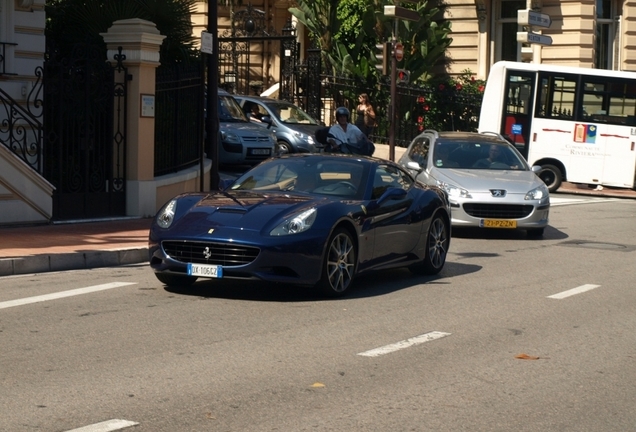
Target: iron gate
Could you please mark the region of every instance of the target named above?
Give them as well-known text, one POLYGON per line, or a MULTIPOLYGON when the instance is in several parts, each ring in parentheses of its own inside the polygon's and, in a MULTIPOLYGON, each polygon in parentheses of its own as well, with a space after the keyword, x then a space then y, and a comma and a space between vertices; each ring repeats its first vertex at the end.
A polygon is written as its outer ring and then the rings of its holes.
POLYGON ((65 55, 48 45, 44 65, 44 177, 56 187, 53 197, 53 220, 86 219, 126 215, 125 181, 126 177, 126 98, 128 74, 122 62, 126 58, 120 51, 115 57, 116 65, 105 62, 106 54, 103 47, 83 44, 75 46, 65 55))
POLYGON ((266 28, 264 11, 253 8, 249 3, 247 8, 232 14, 231 28, 223 33, 219 38, 219 85, 231 93, 259 95, 268 87, 268 73, 263 66, 265 56, 275 51, 278 43, 280 48, 279 98, 293 102, 295 89, 296 67, 298 56, 298 45, 296 39, 295 32, 290 19, 282 30, 282 34, 278 34, 274 31, 266 28))

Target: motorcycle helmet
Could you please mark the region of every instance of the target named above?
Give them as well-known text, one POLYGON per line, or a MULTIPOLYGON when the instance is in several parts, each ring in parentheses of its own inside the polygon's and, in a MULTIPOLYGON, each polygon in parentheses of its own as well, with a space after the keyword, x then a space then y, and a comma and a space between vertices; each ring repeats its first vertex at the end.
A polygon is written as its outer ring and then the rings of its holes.
POLYGON ((348 122, 349 121, 350 115, 350 114, 349 110, 345 107, 338 107, 336 111, 336 119, 337 119, 341 116, 346 116, 348 122))

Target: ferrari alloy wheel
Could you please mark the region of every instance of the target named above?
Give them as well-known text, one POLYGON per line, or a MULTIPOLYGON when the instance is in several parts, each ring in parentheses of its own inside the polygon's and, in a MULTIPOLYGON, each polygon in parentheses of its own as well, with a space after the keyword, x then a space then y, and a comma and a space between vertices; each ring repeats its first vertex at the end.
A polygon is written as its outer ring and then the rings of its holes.
POLYGON ((433 219, 430 224, 427 236, 426 243, 427 248, 424 260, 420 263, 410 267, 411 271, 418 274, 434 275, 439 273, 442 269, 444 265, 449 247, 450 239, 448 227, 444 219, 438 213, 433 219))
POLYGON ((356 251, 351 234, 347 230, 340 228, 335 231, 329 240, 325 258, 323 264, 322 276, 318 286, 323 293, 332 297, 343 295, 350 286, 353 280, 355 274, 357 258, 356 251))
POLYGON ((171 286, 189 286, 193 284, 197 279, 197 277, 190 276, 184 275, 173 274, 163 273, 155 273, 156 278, 161 282, 166 285, 171 286))

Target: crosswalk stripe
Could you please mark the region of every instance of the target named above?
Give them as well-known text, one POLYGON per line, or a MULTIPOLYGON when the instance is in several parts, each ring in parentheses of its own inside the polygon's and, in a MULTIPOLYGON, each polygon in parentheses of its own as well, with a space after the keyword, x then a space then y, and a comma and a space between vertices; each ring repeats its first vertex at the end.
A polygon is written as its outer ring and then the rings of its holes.
POLYGON ((68 432, 110 432, 123 429, 134 426, 138 425, 139 423, 134 422, 126 420, 117 419, 114 419, 90 425, 67 431, 68 432))
POLYGON ((112 282, 114 283, 109 283, 71 290, 37 296, 30 297, 8 301, 0 302, 0 309, 2 309, 29 304, 74 296, 84 294, 132 285, 136 284, 136 282, 112 282))
POLYGON ((550 202, 551 206, 560 206, 577 204, 594 203, 609 202, 616 201, 620 201, 620 199, 614 198, 565 198, 550 196, 550 202))
POLYGON ((448 333, 437 331, 433 331, 428 333, 404 340, 393 344, 387 345, 357 354, 361 356, 374 357, 390 353, 416 345, 417 345, 451 335, 448 333))
POLYGON ((601 286, 599 285, 590 284, 586 284, 578 287, 552 295, 546 297, 548 298, 557 299, 562 299, 578 294, 592 290, 601 286))

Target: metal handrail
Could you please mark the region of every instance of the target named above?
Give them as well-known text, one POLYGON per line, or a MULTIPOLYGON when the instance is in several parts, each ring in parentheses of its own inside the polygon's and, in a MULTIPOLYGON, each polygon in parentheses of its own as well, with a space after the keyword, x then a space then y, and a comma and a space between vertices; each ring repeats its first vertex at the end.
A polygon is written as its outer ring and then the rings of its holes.
POLYGON ((37 81, 29 94, 25 103, 21 103, 12 98, 7 92, 0 88, 0 144, 5 146, 39 173, 43 174, 42 155, 43 144, 42 105, 42 97, 40 93, 42 89, 42 67, 37 67, 36 71, 37 81))

